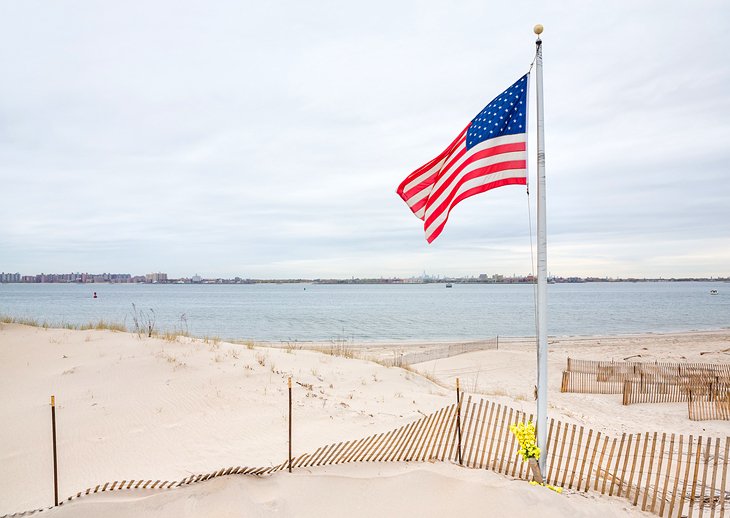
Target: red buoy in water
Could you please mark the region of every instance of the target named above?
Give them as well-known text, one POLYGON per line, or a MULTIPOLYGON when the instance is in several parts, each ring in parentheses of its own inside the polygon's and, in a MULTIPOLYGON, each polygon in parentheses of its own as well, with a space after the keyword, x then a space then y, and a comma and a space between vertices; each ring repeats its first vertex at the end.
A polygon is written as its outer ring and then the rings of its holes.
POLYGON ((96 299, 97 297, 97 293, 95 292, 93 292, 93 298, 96 299))

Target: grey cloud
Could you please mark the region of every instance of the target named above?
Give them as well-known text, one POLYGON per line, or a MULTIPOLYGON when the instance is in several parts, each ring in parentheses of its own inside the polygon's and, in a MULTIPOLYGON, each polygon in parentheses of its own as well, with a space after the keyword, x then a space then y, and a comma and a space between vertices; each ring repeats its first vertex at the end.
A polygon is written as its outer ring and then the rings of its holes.
POLYGON ((399 182, 411 171, 437 154, 494 95, 527 70, 533 54, 531 26, 538 21, 545 25, 546 124, 550 269, 565 274, 630 274, 655 268, 678 275, 719 275, 730 261, 730 251, 717 242, 730 233, 727 176, 730 98, 722 35, 730 10, 723 2, 624 2, 606 4, 573 1, 554 6, 524 0, 503 8, 474 1, 453 4, 373 2, 356 6, 332 2, 216 3, 173 2, 102 4, 90 2, 6 3, 0 21, 0 190, 0 269, 30 273, 53 270, 130 271, 168 270, 169 274, 280 277, 411 275, 424 271, 447 274, 526 273, 530 269, 527 207, 522 189, 509 187, 465 201, 455 209, 442 237, 426 246, 421 225, 394 193, 399 182))

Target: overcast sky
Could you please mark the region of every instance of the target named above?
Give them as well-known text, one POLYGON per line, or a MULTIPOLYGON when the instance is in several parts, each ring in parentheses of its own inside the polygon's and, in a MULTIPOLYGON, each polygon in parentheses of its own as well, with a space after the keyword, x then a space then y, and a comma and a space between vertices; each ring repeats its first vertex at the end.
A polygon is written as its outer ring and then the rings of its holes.
POLYGON ((507 186, 463 201, 454 211, 441 237, 428 246, 421 223, 394 192, 403 177, 442 151, 465 125, 493 98, 528 70, 534 55, 533 24, 543 23, 548 215, 548 271, 556 275, 661 276, 730 276, 730 66, 727 55, 730 3, 719 1, 430 2, 426 1, 154 2, 0 1, 0 272, 168 272, 171 276, 314 277, 510 274, 531 272, 528 204, 524 186, 507 186))

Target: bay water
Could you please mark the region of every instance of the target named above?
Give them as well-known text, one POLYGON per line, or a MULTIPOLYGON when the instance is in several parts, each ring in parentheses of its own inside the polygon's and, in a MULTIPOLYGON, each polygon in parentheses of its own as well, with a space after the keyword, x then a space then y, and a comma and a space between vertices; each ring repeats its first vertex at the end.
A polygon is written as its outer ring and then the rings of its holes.
MULTIPOLYGON (((158 331, 185 331, 195 336, 294 342, 343 340, 356 341, 476 340, 498 336, 535 336, 534 285, 477 284, 454 284, 452 289, 435 283, 388 285, 273 284, 220 285, 130 284, 0 284, 0 315, 32 319, 55 326, 70 324, 80 325, 101 320, 122 323, 132 330, 135 311, 154 314, 158 331)), ((730 328, 730 284, 719 282, 603 282, 599 283, 553 284, 548 286, 548 332, 552 336, 595 335, 725 329, 730 328)))

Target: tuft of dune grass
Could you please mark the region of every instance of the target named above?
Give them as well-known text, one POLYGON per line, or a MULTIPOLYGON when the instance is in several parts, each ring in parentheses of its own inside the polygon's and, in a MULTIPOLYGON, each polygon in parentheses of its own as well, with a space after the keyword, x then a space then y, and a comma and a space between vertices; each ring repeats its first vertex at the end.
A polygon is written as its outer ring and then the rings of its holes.
POLYGON ((73 324, 65 322, 55 326, 47 321, 41 322, 37 319, 22 317, 13 317, 5 315, 0 315, 0 323, 11 324, 18 324, 47 329, 50 327, 58 327, 73 330, 107 330, 123 332, 129 331, 123 324, 102 319, 96 322, 92 321, 85 324, 73 324))

